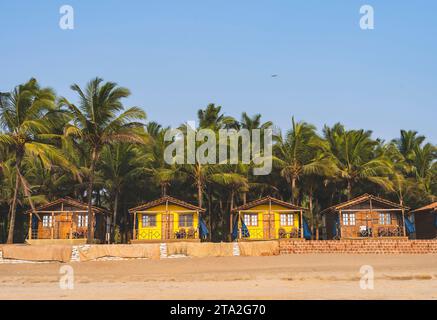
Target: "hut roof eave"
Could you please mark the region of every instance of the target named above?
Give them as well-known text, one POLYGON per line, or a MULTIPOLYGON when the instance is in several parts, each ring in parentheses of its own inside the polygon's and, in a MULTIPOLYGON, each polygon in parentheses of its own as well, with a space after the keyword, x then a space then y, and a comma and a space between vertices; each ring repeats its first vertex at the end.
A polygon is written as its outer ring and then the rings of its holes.
POLYGON ((410 208, 379 197, 369 194, 368 195, 367 193, 360 196, 350 200, 330 207, 321 211, 320 213, 323 214, 339 211, 340 210, 366 201, 371 199, 372 200, 382 203, 390 207, 397 209, 402 210, 402 209, 409 210, 410 208))
POLYGON ((206 210, 202 208, 189 203, 179 199, 169 196, 165 196, 158 199, 148 202, 147 202, 135 207, 128 210, 129 214, 134 212, 148 209, 165 203, 168 201, 169 203, 177 205, 194 211, 205 212, 206 210))
POLYGON ((411 212, 411 213, 415 213, 432 212, 437 212, 437 202, 434 202, 430 204, 420 208, 416 209, 412 211, 411 212))
MULTIPOLYGON (((25 211, 25 214, 29 214, 35 212, 43 211, 43 210, 55 205, 64 203, 65 204, 73 206, 83 210, 88 210, 88 204, 86 204, 82 202, 69 197, 64 197, 66 198, 60 198, 43 205, 41 205, 35 208, 35 210, 31 209, 25 211)), ((97 213, 104 214, 110 214, 108 213, 110 212, 105 209, 94 206, 92 206, 92 210, 97 213)))
POLYGON ((270 201, 275 204, 280 205, 293 210, 300 210, 305 211, 309 209, 303 207, 292 204, 272 197, 271 196, 267 196, 267 197, 252 201, 244 205, 235 208, 230 211, 234 212, 241 211, 249 209, 254 207, 260 205, 267 203, 270 201))

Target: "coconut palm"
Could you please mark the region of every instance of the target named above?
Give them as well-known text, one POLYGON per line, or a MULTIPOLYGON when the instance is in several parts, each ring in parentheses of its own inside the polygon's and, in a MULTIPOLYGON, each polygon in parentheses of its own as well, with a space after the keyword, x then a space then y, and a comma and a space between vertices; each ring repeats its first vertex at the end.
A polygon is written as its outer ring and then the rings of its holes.
POLYGON ((76 84, 72 85, 71 89, 77 93, 79 97, 79 102, 78 106, 70 102, 65 98, 61 98, 60 104, 67 107, 72 116, 72 120, 65 128, 65 136, 70 136, 83 141, 87 144, 89 159, 89 178, 87 191, 88 205, 88 218, 89 224, 87 240, 90 244, 94 239, 94 221, 92 213, 92 197, 95 175, 96 166, 98 162, 104 146, 110 144, 117 142, 138 143, 143 143, 145 139, 135 130, 143 125, 135 121, 146 119, 145 112, 137 107, 132 107, 125 110, 121 99, 126 98, 130 95, 130 91, 126 88, 120 87, 114 82, 108 82, 102 83, 104 79, 96 78, 89 82, 84 91, 76 84))
POLYGON ((147 124, 146 129, 149 141, 142 149, 143 152, 141 156, 140 161, 144 163, 143 170, 152 180, 155 185, 160 188, 161 196, 166 196, 168 192, 168 189, 171 185, 178 177, 179 168, 174 164, 169 164, 165 162, 164 157, 165 148, 171 143, 165 140, 165 135, 169 128, 164 128, 156 122, 151 122, 147 124))
MULTIPOLYGON (((271 121, 263 122, 261 121, 262 115, 260 114, 256 114, 250 117, 246 112, 242 112, 241 119, 238 125, 239 128, 249 130, 251 133, 254 130, 260 130, 260 140, 263 141, 264 134, 264 130, 268 129, 274 126, 271 121)), ((251 175, 251 170, 254 166, 253 160, 250 164, 244 164, 240 163, 239 166, 244 172, 246 179, 248 183, 248 188, 243 188, 241 189, 243 200, 244 205, 247 200, 247 193, 251 187, 261 187, 266 185, 258 182, 257 176, 251 175)), ((252 140, 249 148, 252 150, 252 140)), ((242 151, 242 148, 238 149, 242 151)), ((263 152, 263 150, 260 151, 263 152)))
POLYGON ((103 188, 108 200, 108 203, 113 212, 111 220, 111 233, 113 238, 116 225, 119 208, 120 197, 131 184, 134 184, 135 180, 139 179, 141 175, 140 169, 143 165, 139 150, 136 145, 128 143, 114 143, 109 145, 105 145, 102 151, 99 165, 98 166, 98 174, 103 183, 103 188))
POLYGON ((324 141, 316 134, 314 126, 304 122, 295 122, 294 117, 292 119, 292 128, 287 133, 285 138, 280 135, 276 136, 275 153, 274 161, 275 165, 280 171, 281 176, 285 178, 290 187, 291 195, 291 202, 296 204, 298 192, 297 187, 297 182, 305 176, 310 175, 325 175, 335 170, 330 157, 325 153, 320 152, 326 147, 324 141))
POLYGON ((7 242, 12 244, 15 224, 17 201, 20 190, 28 197, 30 197, 30 190, 22 171, 23 159, 26 157, 39 159, 45 167, 50 167, 52 163, 58 163, 65 167, 70 167, 70 165, 61 152, 53 144, 55 139, 59 137, 55 132, 55 128, 59 126, 65 119, 58 111, 55 101, 55 95, 52 89, 46 88, 41 88, 35 79, 30 79, 27 83, 17 86, 11 93, 1 94, 0 105, 0 125, 4 132, 0 134, 0 143, 10 149, 13 154, 15 171, 14 188, 14 192, 10 209, 10 216, 8 237, 7 242))
POLYGON ((414 147, 412 160, 413 168, 413 172, 420 188, 425 191, 426 197, 432 201, 437 197, 433 192, 434 187, 435 188, 437 172, 437 149, 433 144, 427 143, 422 148, 419 144, 414 147))
POLYGON ((400 154, 404 157, 405 161, 410 161, 414 155, 414 150, 424 142, 425 137, 421 135, 418 136, 418 132, 409 130, 410 131, 401 130, 401 134, 400 138, 393 140, 400 154))
POLYGON ((328 144, 328 152, 330 156, 334 161, 337 168, 337 178, 346 183, 346 191, 348 200, 352 198, 353 190, 356 183, 363 182, 369 182, 377 185, 381 187, 385 190, 392 190, 392 184, 388 176, 393 170, 391 160, 383 153, 378 153, 378 147, 381 142, 371 139, 371 132, 362 130, 353 130, 347 131, 341 124, 337 124, 330 128, 325 126, 323 132, 328 144))

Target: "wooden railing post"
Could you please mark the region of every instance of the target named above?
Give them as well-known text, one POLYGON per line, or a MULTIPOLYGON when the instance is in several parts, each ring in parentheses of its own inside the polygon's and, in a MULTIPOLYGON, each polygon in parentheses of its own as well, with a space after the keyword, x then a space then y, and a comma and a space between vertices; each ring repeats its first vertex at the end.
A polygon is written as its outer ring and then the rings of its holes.
POLYGON ((29 226, 28 231, 29 229, 28 233, 29 231, 28 239, 31 240, 32 238, 32 211, 29 215, 29 226))
POLYGON ((55 224, 54 217, 54 212, 51 212, 51 219, 52 217, 51 222, 51 239, 54 239, 54 222, 55 224))
POLYGON ((136 221, 137 213, 135 210, 133 217, 133 229, 132 240, 136 240, 136 227, 135 229, 136 221))
POLYGON ((305 238, 304 237, 303 222, 303 212, 301 209, 300 214, 300 228, 301 226, 300 235, 301 239, 305 238))

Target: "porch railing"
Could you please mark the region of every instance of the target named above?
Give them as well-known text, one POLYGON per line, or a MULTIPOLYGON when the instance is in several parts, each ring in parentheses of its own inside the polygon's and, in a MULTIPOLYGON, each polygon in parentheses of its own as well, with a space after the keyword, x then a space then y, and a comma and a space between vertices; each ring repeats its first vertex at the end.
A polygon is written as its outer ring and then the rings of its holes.
POLYGON ((403 228, 399 226, 374 225, 373 227, 353 227, 343 226, 341 232, 341 238, 378 238, 397 237, 401 237, 405 236, 403 228))

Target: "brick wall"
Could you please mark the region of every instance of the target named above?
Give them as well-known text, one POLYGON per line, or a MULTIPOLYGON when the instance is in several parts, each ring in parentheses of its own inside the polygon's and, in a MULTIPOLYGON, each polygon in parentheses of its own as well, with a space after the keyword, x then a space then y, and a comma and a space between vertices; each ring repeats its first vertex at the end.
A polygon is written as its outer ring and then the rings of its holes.
POLYGON ((280 242, 280 254, 302 254, 325 253, 365 254, 437 254, 437 240, 406 240, 385 239, 381 240, 334 240, 312 241, 304 241, 282 240, 280 242))

